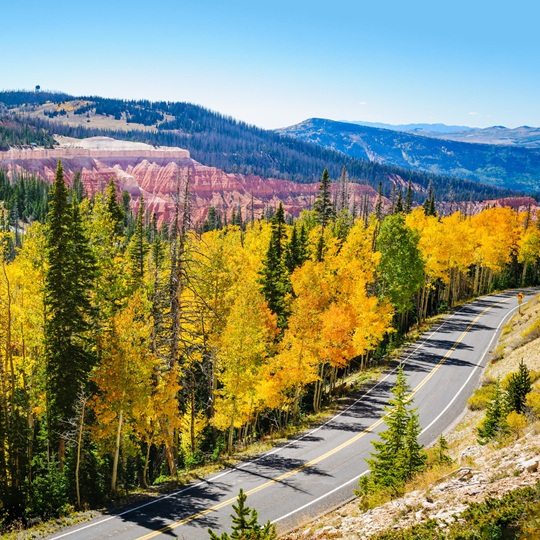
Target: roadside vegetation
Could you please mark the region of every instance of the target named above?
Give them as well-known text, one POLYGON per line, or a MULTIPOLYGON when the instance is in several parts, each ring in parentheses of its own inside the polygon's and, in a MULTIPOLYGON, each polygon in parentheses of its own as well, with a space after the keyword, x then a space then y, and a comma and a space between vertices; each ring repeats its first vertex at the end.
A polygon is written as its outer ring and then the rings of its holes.
MULTIPOLYGON (((332 189, 328 172, 323 173, 315 206, 294 219, 279 205, 260 220, 239 210, 228 216, 211 209, 201 231, 190 226, 189 177, 179 179, 171 223, 161 224, 146 210, 144 200, 132 201, 111 182, 103 192, 87 198, 79 176, 66 180, 60 162, 51 192, 33 188, 22 198, 10 183, 2 213, 0 291, 0 522, 6 530, 118 501, 139 490, 180 481, 185 472, 210 470, 242 449, 303 424, 309 415, 319 414, 341 394, 348 376, 378 367, 388 351, 401 343, 408 331, 431 316, 471 298, 501 288, 538 283, 540 275, 540 224, 538 216, 495 207, 474 216, 437 216, 433 191, 422 206, 413 207, 411 186, 393 194, 391 207, 384 207, 382 196, 374 207, 352 208, 346 170, 332 189), (47 215, 12 215, 21 200, 28 209, 33 199, 47 202, 47 215)), ((399 468, 391 479, 380 476, 376 483, 396 493, 434 460, 415 444, 418 422, 403 383, 392 405, 402 408, 387 438, 398 447, 399 468)), ((392 460, 382 446, 373 466, 382 471, 392 460)), ((446 455, 441 439, 440 456, 446 455)))

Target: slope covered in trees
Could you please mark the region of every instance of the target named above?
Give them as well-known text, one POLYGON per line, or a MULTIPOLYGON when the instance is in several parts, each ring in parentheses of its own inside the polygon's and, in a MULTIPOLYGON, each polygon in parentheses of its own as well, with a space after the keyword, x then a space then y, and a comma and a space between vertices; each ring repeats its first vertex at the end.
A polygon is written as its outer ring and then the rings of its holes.
POLYGON ((161 230, 141 206, 135 217, 128 213, 112 183, 90 200, 79 190, 66 187, 59 164, 44 223, 37 221, 28 226, 20 247, 13 251, 13 230, 4 226, 1 232, 0 315, 0 516, 4 527, 16 520, 53 517, 76 507, 94 506, 121 491, 147 485, 162 477, 176 478, 180 470, 214 458, 295 421, 330 401, 342 375, 378 362, 390 343, 397 341, 410 325, 447 306, 498 287, 540 282, 540 217, 503 208, 492 208, 470 218, 459 213, 440 218, 419 207, 407 213, 396 206, 394 214, 351 217, 346 199, 337 209, 326 196, 327 184, 324 174, 316 210, 304 212, 294 223, 278 208, 271 219, 239 223, 198 233, 190 228, 190 198, 188 177, 178 183, 174 220, 161 230))
POLYGON ((384 193, 390 196, 396 178, 405 185, 410 181, 414 187, 416 199, 422 199, 431 183, 441 200, 476 200, 497 198, 510 194, 509 190, 481 184, 465 179, 417 171, 350 157, 343 153, 250 125, 190 103, 137 101, 101 98, 94 96, 74 97, 59 93, 0 91, 0 103, 4 103, 12 113, 23 114, 26 121, 48 132, 72 137, 107 136, 159 145, 187 148, 196 161, 234 173, 255 174, 268 178, 284 178, 301 182, 315 182, 323 168, 328 168, 331 177, 338 178, 342 168, 345 165, 352 180, 367 183, 374 187, 382 183, 384 193), (124 119, 128 125, 116 130, 92 127, 92 115, 106 115, 112 119, 124 119), (42 114, 33 112, 39 106, 42 114), (70 124, 63 122, 69 116, 70 124))

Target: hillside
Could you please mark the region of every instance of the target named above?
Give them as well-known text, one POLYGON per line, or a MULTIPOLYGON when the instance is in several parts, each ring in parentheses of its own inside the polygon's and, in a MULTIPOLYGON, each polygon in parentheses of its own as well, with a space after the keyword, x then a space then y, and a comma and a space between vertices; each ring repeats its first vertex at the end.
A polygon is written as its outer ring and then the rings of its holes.
POLYGON ((186 148, 194 159, 203 164, 221 169, 227 173, 237 173, 309 183, 317 181, 323 169, 327 167, 332 178, 337 178, 344 165, 353 181, 368 184, 376 189, 381 181, 385 195, 389 196, 395 184, 403 188, 410 180, 417 201, 424 201, 430 183, 441 200, 477 200, 497 198, 512 194, 508 189, 478 184, 478 182, 414 170, 348 156, 341 152, 243 123, 191 103, 169 102, 131 101, 90 96, 74 97, 61 93, 6 91, 0 93, 0 101, 6 108, 6 115, 14 122, 24 122, 49 133, 72 137, 105 136, 163 146, 186 148))
MULTIPOLYGON (((317 118, 313 118, 296 125, 279 130, 280 133, 294 137, 301 141, 315 143, 323 147, 342 152, 355 159, 366 159, 373 162, 424 171, 431 174, 446 175, 472 179, 495 186, 532 193, 540 191, 540 149, 496 144, 474 144, 467 142, 446 140, 409 133, 317 118)), ((445 133, 442 137, 449 138, 445 133)))

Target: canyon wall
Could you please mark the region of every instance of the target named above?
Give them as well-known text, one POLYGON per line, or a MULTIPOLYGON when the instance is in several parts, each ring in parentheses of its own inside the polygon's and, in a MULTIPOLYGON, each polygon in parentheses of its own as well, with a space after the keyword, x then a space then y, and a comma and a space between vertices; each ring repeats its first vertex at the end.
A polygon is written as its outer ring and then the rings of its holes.
MULTIPOLYGON (((0 168, 7 170, 10 175, 33 174, 52 182, 58 160, 62 160, 67 182, 71 182, 75 173, 80 172, 86 189, 89 196, 103 190, 112 178, 120 189, 129 192, 135 207, 142 195, 149 211, 156 213, 160 222, 170 220, 179 186, 189 177, 193 223, 198 224, 203 222, 211 205, 230 217, 233 210, 241 209, 244 218, 249 217, 253 208, 255 218, 262 216, 268 208, 274 208, 281 200, 287 213, 296 217, 302 209, 311 208, 318 191, 318 183, 304 184, 281 179, 263 178, 259 176, 227 173, 217 168, 205 166, 190 158, 187 150, 175 148, 132 148, 127 142, 124 149, 99 147, 58 147, 50 150, 40 149, 11 150, 0 153, 0 168)), ((350 186, 351 203, 360 208, 367 199, 372 206, 378 194, 369 186, 355 183, 350 186)))

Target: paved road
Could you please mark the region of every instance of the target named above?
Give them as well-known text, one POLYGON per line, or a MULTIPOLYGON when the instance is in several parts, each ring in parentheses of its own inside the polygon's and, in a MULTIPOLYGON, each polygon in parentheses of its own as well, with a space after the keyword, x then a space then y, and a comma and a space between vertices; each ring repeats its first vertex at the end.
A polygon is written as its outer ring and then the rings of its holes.
MULTIPOLYGON (((364 394, 350 401, 342 411, 322 425, 259 457, 251 462, 246 462, 154 501, 103 516, 85 524, 64 530, 52 538, 59 539, 120 539, 181 538, 187 540, 208 539, 207 528, 229 531, 231 506, 240 488, 248 492, 248 505, 256 507, 262 520, 273 520, 280 531, 285 531, 351 498, 358 479, 367 469, 365 461, 372 449, 371 442, 384 427, 383 410, 395 379, 395 368, 364 394)), ((517 306, 516 291, 482 297, 445 318, 439 326, 426 333, 402 358, 423 428, 420 441, 425 444, 431 443, 456 420, 465 408, 466 401, 476 385, 501 327, 517 306)), ((532 290, 526 290, 526 298, 532 296, 532 290)))

